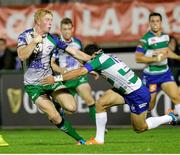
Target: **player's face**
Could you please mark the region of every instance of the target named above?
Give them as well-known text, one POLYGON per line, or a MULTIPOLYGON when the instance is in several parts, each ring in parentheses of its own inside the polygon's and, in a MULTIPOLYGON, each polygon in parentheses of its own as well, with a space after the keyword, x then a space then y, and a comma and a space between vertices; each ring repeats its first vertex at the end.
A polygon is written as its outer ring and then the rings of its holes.
POLYGON ((70 24, 62 24, 61 27, 61 33, 63 37, 66 41, 69 41, 71 38, 73 34, 73 26, 70 24))
POLYGON ((162 22, 159 16, 152 16, 149 21, 150 26, 151 30, 152 31, 156 33, 160 31, 161 31, 161 26, 162 22))
POLYGON ((51 14, 46 14, 41 20, 39 25, 41 29, 44 33, 48 33, 50 30, 52 26, 52 22, 53 18, 51 14))

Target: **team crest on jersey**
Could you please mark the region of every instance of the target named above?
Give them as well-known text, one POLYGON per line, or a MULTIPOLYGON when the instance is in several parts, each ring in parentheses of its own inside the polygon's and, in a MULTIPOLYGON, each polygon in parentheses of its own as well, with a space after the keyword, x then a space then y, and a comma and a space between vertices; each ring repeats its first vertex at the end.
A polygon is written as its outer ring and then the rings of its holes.
POLYGON ((50 47, 49 45, 46 49, 47 53, 49 53, 49 51, 52 51, 54 47, 50 45, 50 47))
POLYGON ((157 87, 157 85, 155 84, 150 84, 149 87, 149 91, 152 92, 156 91, 157 87))

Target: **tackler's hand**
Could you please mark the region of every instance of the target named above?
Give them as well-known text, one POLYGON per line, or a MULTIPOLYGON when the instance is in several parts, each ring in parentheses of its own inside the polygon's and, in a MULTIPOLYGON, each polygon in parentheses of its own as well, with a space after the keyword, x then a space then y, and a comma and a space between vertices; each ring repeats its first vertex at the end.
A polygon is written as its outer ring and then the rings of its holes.
POLYGON ((54 84, 55 82, 54 76, 50 75, 51 76, 44 77, 41 81, 42 84, 45 85, 49 85, 47 84, 51 85, 49 84, 54 84))

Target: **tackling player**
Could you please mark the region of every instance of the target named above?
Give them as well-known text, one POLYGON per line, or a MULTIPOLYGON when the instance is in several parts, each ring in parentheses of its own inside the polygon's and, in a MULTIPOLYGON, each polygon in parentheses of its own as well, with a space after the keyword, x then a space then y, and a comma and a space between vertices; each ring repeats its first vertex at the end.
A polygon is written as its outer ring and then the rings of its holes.
MULTIPOLYGON (((146 119, 148 108, 149 110, 149 103, 151 99, 149 91, 142 83, 141 79, 135 75, 135 73, 123 62, 117 58, 110 55, 106 54, 101 50, 94 44, 86 46, 85 51, 88 54, 93 58, 85 64, 84 67, 68 72, 59 77, 59 81, 63 81, 67 80, 72 79, 79 76, 84 75, 94 70, 105 77, 114 88, 113 90, 109 90, 101 97, 99 99, 96 103, 96 135, 95 139, 90 140, 85 144, 104 144, 104 139, 105 127, 107 120, 107 108, 108 108, 114 105, 118 105, 126 103, 129 105, 131 113, 131 117, 133 129, 137 132, 143 132, 157 127, 162 124, 169 123, 176 124, 177 119, 172 111, 169 111, 168 114, 160 117, 150 117, 146 119)), ((54 83, 54 76, 49 76, 42 80, 42 84, 54 83)))

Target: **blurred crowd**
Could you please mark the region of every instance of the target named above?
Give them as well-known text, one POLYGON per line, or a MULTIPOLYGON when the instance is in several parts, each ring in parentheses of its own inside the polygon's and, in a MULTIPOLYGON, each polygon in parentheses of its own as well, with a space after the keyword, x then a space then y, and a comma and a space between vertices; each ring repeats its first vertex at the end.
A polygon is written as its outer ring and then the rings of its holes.
POLYGON ((11 48, 8 48, 6 40, 2 38, 0 38, 0 70, 20 70, 21 68, 21 63, 18 57, 17 56, 17 52, 15 51, 9 49, 11 48))
POLYGON ((93 3, 100 3, 111 2, 115 1, 113 2, 128 2, 133 0, 90 0, 92 1, 86 0, 0 0, 0 6, 10 6, 14 5, 12 6, 19 5, 28 5, 35 4, 50 3, 60 3, 77 2, 90 3, 88 2, 93 3))

